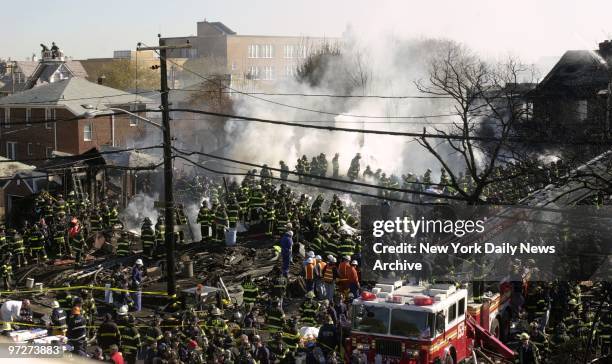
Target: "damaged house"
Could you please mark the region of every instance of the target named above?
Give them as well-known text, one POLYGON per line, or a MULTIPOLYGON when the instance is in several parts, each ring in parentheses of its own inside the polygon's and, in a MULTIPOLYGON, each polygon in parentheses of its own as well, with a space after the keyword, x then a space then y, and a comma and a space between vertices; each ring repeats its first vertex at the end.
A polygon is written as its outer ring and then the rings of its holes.
POLYGON ((612 53, 612 41, 607 40, 599 44, 599 50, 571 50, 567 51, 534 90, 526 94, 533 111, 531 130, 535 132, 534 136, 555 140, 570 141, 607 141, 610 137, 610 118, 608 107, 610 100, 610 69, 612 53))

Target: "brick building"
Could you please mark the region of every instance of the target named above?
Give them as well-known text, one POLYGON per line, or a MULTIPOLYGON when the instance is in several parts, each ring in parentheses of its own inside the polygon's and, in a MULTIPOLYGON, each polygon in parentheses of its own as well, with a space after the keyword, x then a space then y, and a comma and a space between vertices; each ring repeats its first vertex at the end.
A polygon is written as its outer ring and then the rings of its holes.
MULTIPOLYGON (((130 110, 143 110, 151 100, 146 98, 90 82, 82 78, 73 77, 46 84, 5 97, 0 98, 0 155, 12 159, 42 159, 50 157, 54 151, 71 154, 80 154, 90 149, 105 146, 127 147, 144 133, 145 127, 143 123, 127 115, 100 115, 94 118, 81 118, 87 109, 83 106, 91 105, 100 110, 110 107, 119 107, 130 110)), ((31 164, 38 164, 35 160, 31 164)))
POLYGON ((276 81, 281 81, 294 76, 296 69, 306 56, 326 42, 336 43, 339 39, 295 36, 239 35, 221 22, 211 22, 203 21, 197 23, 197 35, 192 36, 165 38, 167 45, 183 44, 189 42, 193 48, 168 50, 168 58, 187 58, 185 65, 197 69, 196 59, 207 59, 208 63, 202 66, 204 73, 211 69, 220 70, 222 74, 230 74, 232 88, 247 89, 257 86, 271 86, 276 81))

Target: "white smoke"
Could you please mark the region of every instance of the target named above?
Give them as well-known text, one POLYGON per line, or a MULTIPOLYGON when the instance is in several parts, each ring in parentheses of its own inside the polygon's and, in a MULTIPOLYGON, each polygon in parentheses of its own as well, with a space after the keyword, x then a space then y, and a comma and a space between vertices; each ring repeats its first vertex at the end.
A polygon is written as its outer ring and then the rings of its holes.
MULTIPOLYGON (((355 153, 362 153, 361 172, 369 164, 374 172, 378 167, 388 174, 399 175, 408 171, 422 174, 427 168, 431 168, 435 177, 440 168, 435 158, 410 137, 390 136, 297 128, 239 120, 230 120, 225 127, 230 144, 229 153, 232 158, 277 166, 282 159, 293 169, 299 156, 305 155, 310 159, 320 153, 325 153, 329 162, 335 153, 339 153, 340 174, 344 176, 355 153)), ((427 77, 428 61, 442 41, 415 39, 399 40, 391 36, 380 36, 372 43, 357 42, 355 34, 345 34, 342 61, 332 64, 319 87, 309 87, 292 79, 288 80, 274 90, 280 93, 329 94, 338 93, 339 83, 365 76, 368 80, 352 90, 355 95, 419 95, 414 82, 427 77)), ((406 116, 448 114, 452 112, 451 105, 445 100, 417 99, 386 99, 360 98, 346 99, 310 97, 261 96, 266 99, 303 108, 347 114, 335 117, 276 105, 246 96, 236 96, 235 113, 239 115, 286 121, 326 121, 311 124, 360 129, 412 132, 421 132, 426 125, 431 133, 434 127, 444 129, 444 125, 455 120, 450 117, 403 119, 362 118, 358 115, 383 116, 406 116)), ((441 146, 443 156, 450 154, 441 146)))
POLYGON ((120 213, 120 218, 124 225, 125 229, 137 234, 140 234, 143 221, 146 217, 150 218, 154 225, 158 216, 158 212, 154 206, 154 202, 159 200, 159 194, 149 195, 140 193, 132 197, 126 208, 120 213))

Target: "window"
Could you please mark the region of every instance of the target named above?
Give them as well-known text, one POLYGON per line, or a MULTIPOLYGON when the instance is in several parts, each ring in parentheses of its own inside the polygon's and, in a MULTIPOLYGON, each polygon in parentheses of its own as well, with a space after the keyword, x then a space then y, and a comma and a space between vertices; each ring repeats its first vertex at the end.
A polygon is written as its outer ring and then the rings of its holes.
POLYGON ((53 153, 53 148, 51 147, 46 147, 46 157, 48 158, 52 157, 53 153))
POLYGON ((91 141, 92 139, 92 133, 93 133, 92 129, 92 124, 90 123, 84 125, 83 134, 83 140, 86 141, 91 141))
POLYGON ((32 156, 33 154, 33 143, 27 143, 27 154, 28 156, 32 156))
POLYGON ((24 74, 21 72, 15 72, 15 81, 17 84, 21 84, 25 82, 26 79, 25 78, 24 74))
POLYGON ((524 120, 529 121, 533 119, 533 110, 534 112, 533 106, 533 102, 525 102, 524 105, 524 120))
POLYGON ((448 310, 447 320, 447 324, 452 322, 456 319, 457 315, 457 303, 455 303, 449 307, 448 310))
POLYGON ((293 55, 294 46, 292 45, 285 45, 284 48, 284 58, 291 58, 295 57, 293 55))
POLYGON ((259 79, 259 68, 256 66, 250 66, 249 69, 247 76, 248 79, 257 80, 259 79))
POLYGON ((6 145, 6 158, 11 159, 16 159, 16 151, 17 143, 15 142, 7 142, 6 145))
POLYGON ((25 116, 26 126, 31 126, 31 108, 26 108, 26 114, 25 116))
POLYGON ((353 330, 375 334, 388 334, 389 328, 389 323, 390 309, 383 307, 368 306, 362 305, 353 305, 352 326, 353 330))
POLYGON ((461 317, 465 312, 465 303, 466 299, 464 298, 463 298, 459 300, 458 307, 458 317, 461 317))
MULTIPOLYGON (((46 108, 45 111, 45 121, 54 120, 56 119, 56 109, 54 108, 46 108)), ((52 128, 53 123, 50 123, 46 122, 45 124, 45 128, 49 129, 53 129, 52 128)))
POLYGON ((267 44, 269 45, 260 45, 260 55, 259 53, 260 58, 273 58, 273 45, 267 44))
POLYGON ((391 335, 415 338, 431 338, 432 336, 434 320, 434 314, 420 311, 416 311, 397 309, 393 309, 392 313, 390 331, 391 335))
POLYGON ((273 67, 271 66, 265 66, 264 69, 263 79, 266 80, 273 80, 273 67))
POLYGON ((584 121, 587 119, 588 115, 588 101, 586 100, 578 100, 577 102, 576 109, 577 119, 580 121, 584 121))
POLYGON ((10 108, 5 108, 4 111, 4 124, 5 128, 10 128, 10 108))
POLYGON ((286 65, 285 68, 285 77, 290 78, 295 76, 296 74, 297 69, 295 65, 291 64, 293 65, 286 65))
POLYGON ((258 46, 256 45, 249 45, 248 48, 248 58, 258 58, 258 46))

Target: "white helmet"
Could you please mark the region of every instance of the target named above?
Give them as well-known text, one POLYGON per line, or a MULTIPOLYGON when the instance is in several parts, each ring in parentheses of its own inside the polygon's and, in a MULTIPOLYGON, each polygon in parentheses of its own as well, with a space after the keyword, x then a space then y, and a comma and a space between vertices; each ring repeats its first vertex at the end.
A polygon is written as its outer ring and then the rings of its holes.
POLYGON ((358 265, 358 262, 355 260, 354 259, 351 263, 351 265, 358 265))
POLYGON ((141 260, 140 258, 136 260, 135 264, 138 265, 143 265, 143 263, 142 258, 141 260))
POLYGON ((127 305, 123 305, 119 308, 118 313, 118 315, 123 316, 128 314, 128 307, 127 305))
POLYGON ((305 261, 309 264, 314 262, 314 259, 310 257, 305 261))
POLYGON ((337 261, 335 257, 331 255, 328 256, 328 261, 332 263, 336 263, 337 261))
POLYGON ((288 232, 287 230, 287 235, 290 235, 288 236, 293 237, 293 231, 289 230, 288 232))
POLYGON ((318 255, 314 258, 318 260, 322 260, 322 257, 319 255, 318 255))
POLYGON ((350 261, 351 257, 352 256, 346 255, 342 258, 345 260, 350 261))
POLYGON ((311 258, 315 258, 315 254, 314 251, 309 251, 307 254, 308 257, 311 258))
POLYGON ((53 301, 51 307, 54 308, 59 308, 60 306, 58 301, 53 301))

